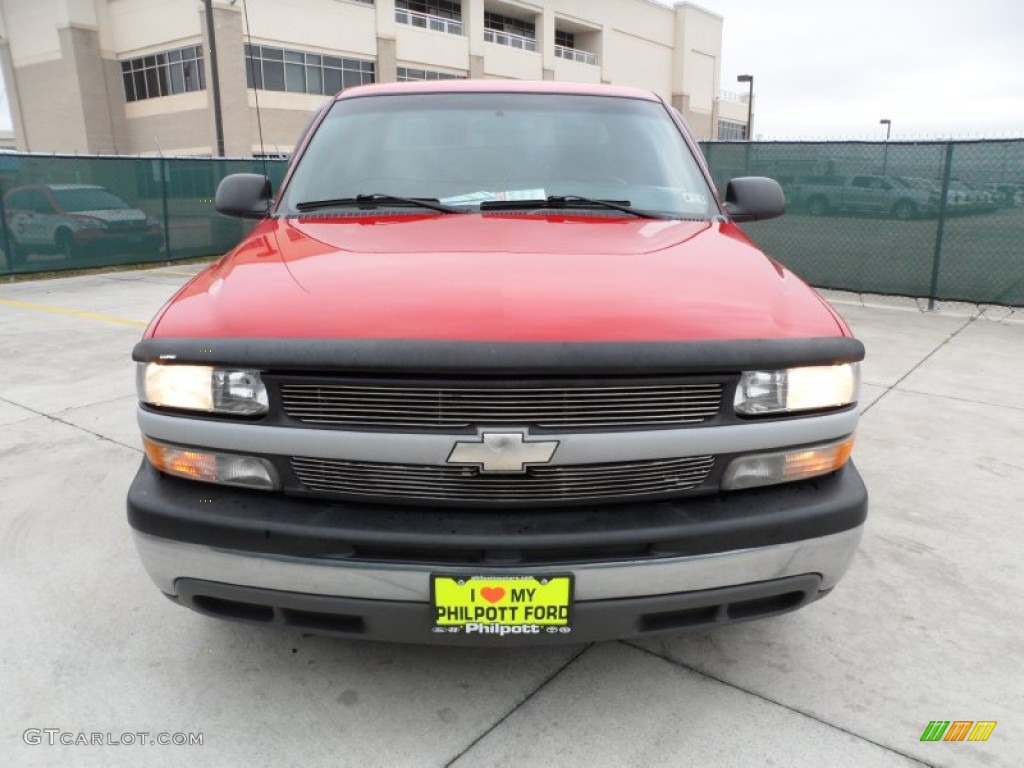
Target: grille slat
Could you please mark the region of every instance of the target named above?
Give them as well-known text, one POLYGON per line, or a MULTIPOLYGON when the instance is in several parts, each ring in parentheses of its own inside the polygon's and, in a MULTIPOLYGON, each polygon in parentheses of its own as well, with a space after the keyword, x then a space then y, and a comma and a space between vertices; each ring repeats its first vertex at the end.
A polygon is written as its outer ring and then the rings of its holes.
POLYGON ((474 502, 513 503, 522 502, 545 503, 615 499, 680 492, 696 488, 706 479, 714 464, 713 456, 692 457, 599 464, 529 467, 524 474, 483 474, 472 468, 418 465, 391 464, 297 457, 291 459, 292 467, 301 483, 309 490, 332 495, 404 500, 413 499, 474 502))
MULTIPOLYGON (((451 501, 458 500, 469 500, 505 502, 514 501, 560 502, 570 500, 627 497, 634 497, 655 493, 664 493, 683 490, 680 486, 653 482, 634 483, 627 489, 619 487, 586 487, 574 488, 571 496, 564 494, 543 493, 536 491, 526 493, 510 488, 460 492, 456 495, 452 489, 429 486, 416 486, 396 485, 389 488, 386 498, 419 498, 451 501)), ((357 496, 367 495, 364 487, 356 484, 335 483, 324 484, 320 491, 357 496)), ((378 497, 382 497, 386 494, 373 494, 378 497)))
MULTIPOLYGON (((573 403, 583 405, 628 407, 636 405, 635 401, 624 397, 616 399, 606 398, 580 398, 572 397, 524 398, 517 402, 495 402, 495 397, 487 398, 482 396, 477 398, 453 398, 445 401, 455 405, 478 407, 513 407, 532 408, 543 407, 556 408, 565 403, 573 403)), ((720 398, 715 394, 669 396, 661 395, 643 398, 642 406, 655 405, 672 406, 682 403, 702 404, 715 402, 720 398)), ((332 405, 343 407, 355 404, 361 405, 367 402, 367 398, 353 395, 333 395, 329 398, 319 396, 302 396, 290 398, 296 405, 332 405)), ((443 399, 439 397, 429 398, 389 394, 385 396, 374 395, 370 402, 383 406, 413 406, 434 405, 443 399)))
MULTIPOLYGON (((534 393, 548 395, 553 391, 572 391, 598 394, 614 392, 633 392, 649 390, 672 390, 684 387, 688 390, 695 390, 702 387, 709 388, 720 387, 719 383, 698 383, 682 382, 680 383, 647 385, 643 384, 615 386, 559 387, 457 387, 449 390, 464 393, 494 394, 494 392, 509 391, 520 393, 534 393)), ((289 386, 298 390, 305 389, 323 390, 327 389, 393 392, 399 386, 402 392, 409 393, 421 392, 426 393, 436 393, 439 387, 419 387, 404 385, 385 386, 347 384, 289 383, 289 386)))
MULTIPOLYGON (((582 401, 567 400, 556 404, 536 405, 529 403, 498 404, 487 402, 472 403, 458 402, 457 406, 451 406, 452 410, 471 408, 487 411, 497 410, 539 412, 561 412, 568 406, 580 406, 601 408, 606 411, 629 412, 642 412, 659 409, 666 411, 676 411, 681 401, 649 401, 641 405, 630 403, 582 401)), ((329 403, 321 404, 312 401, 294 404, 296 409, 344 411, 354 406, 386 412, 397 411, 415 411, 425 406, 434 407, 436 402, 425 401, 401 400, 397 399, 393 402, 376 402, 369 404, 354 398, 348 401, 333 401, 329 403)), ((706 398, 699 400, 683 401, 692 406, 710 405, 718 402, 718 398, 706 398)))
MULTIPOLYGON (((459 404, 460 408, 450 408, 454 412, 465 411, 471 406, 485 417, 495 412, 522 413, 535 413, 545 415, 556 415, 565 411, 567 407, 582 406, 589 407, 607 414, 632 414, 653 412, 670 414, 679 412, 679 404, 665 404, 653 403, 644 407, 602 403, 598 404, 589 403, 585 404, 569 402, 561 405, 530 406, 525 404, 506 406, 487 404, 459 404)), ((310 404, 294 408, 293 411, 345 413, 354 406, 360 407, 362 412, 397 413, 417 413, 425 406, 431 407, 433 404, 399 403, 386 405, 378 404, 370 405, 354 402, 350 404, 333 404, 322 406, 310 404)), ((693 406, 711 405, 718 401, 698 401, 693 406)))
MULTIPOLYGON (((667 470, 679 473, 699 475, 703 474, 703 468, 688 470, 679 470, 673 466, 648 470, 616 468, 599 470, 573 471, 572 478, 582 481, 596 475, 608 482, 617 482, 621 480, 667 470)), ((381 469, 373 468, 373 476, 396 479, 406 482, 413 482, 415 477, 425 482, 439 483, 454 482, 454 477, 439 477, 437 472, 423 472, 411 467, 407 470, 399 465, 390 467, 383 464, 381 469)), ((312 477, 318 476, 327 479, 336 477, 336 469, 301 466, 305 476, 312 477)), ((479 473, 474 467, 458 468, 458 479, 474 477, 479 473)), ((546 475, 538 473, 538 468, 532 466, 530 475, 542 480, 546 475)), ((497 480, 498 476, 485 475, 485 480, 490 479, 497 480)), ((522 475, 514 473, 515 478, 522 475)), ((558 473, 559 477, 565 473, 558 473)))
POLYGON ((445 428, 510 424, 551 428, 568 426, 595 427, 642 426, 646 424, 659 427, 700 423, 715 416, 720 408, 724 385, 717 382, 688 382, 607 386, 571 385, 555 382, 549 387, 469 387, 440 384, 434 387, 408 386, 399 382, 392 386, 322 383, 297 383, 285 381, 280 386, 283 408, 290 417, 306 423, 322 425, 445 428))
MULTIPOLYGON (((705 476, 702 472, 668 478, 661 478, 642 475, 633 477, 599 481, 575 482, 572 485, 574 491, 586 489, 617 488, 627 483, 632 485, 650 482, 660 483, 673 487, 687 485, 695 480, 699 482, 705 476)), ((416 480, 409 480, 398 477, 379 478, 371 478, 372 482, 381 481, 388 485, 399 485, 410 488, 434 489, 460 493, 468 483, 446 482, 437 482, 424 479, 416 480)), ((531 486, 535 489, 544 489, 564 482, 541 484, 518 483, 512 482, 486 484, 480 491, 485 493, 493 490, 518 491, 525 486, 531 486)), ((355 480, 340 480, 328 475, 306 477, 307 484, 338 485, 347 483, 354 487, 363 487, 356 484, 355 480)))

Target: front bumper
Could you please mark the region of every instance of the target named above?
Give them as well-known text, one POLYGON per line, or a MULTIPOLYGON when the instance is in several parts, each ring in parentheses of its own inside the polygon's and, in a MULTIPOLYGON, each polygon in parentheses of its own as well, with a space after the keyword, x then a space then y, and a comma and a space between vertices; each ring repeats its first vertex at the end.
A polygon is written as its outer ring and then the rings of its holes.
POLYGON ((144 566, 161 591, 184 605, 210 615, 368 639, 459 644, 592 641, 723 624, 792 611, 826 594, 845 572, 858 545, 867 508, 867 493, 852 463, 831 476, 804 483, 681 501, 551 510, 491 511, 411 509, 302 500, 163 477, 144 461, 128 496, 129 519, 144 566), (433 632, 429 602, 430 574, 543 574, 570 571, 575 577, 573 628, 570 634, 472 635, 433 632))

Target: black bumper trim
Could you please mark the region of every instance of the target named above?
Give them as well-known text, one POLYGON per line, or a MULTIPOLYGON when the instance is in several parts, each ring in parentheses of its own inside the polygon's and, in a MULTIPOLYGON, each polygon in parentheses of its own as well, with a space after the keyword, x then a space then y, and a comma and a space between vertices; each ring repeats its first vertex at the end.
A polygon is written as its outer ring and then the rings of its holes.
POLYGON ((852 462, 835 474, 799 483, 685 499, 577 507, 514 510, 418 508, 312 499, 207 484, 163 476, 144 459, 127 497, 128 521, 136 531, 165 539, 241 551, 348 561, 469 565, 473 564, 536 565, 689 556, 782 544, 839 533, 860 526, 867 516, 867 491, 852 462))
POLYGON ((409 643, 485 646, 563 644, 643 637, 658 634, 716 627, 791 612, 827 594, 819 590, 821 579, 816 573, 708 590, 642 597, 578 602, 573 606, 572 631, 568 633, 505 634, 469 634, 432 631, 433 620, 428 603, 372 600, 305 594, 179 578, 177 602, 205 615, 255 624, 275 625, 296 630, 348 638, 409 643))
POLYGON ((462 373, 489 375, 514 373, 518 376, 543 374, 597 374, 604 376, 620 374, 709 373, 861 361, 865 355, 863 343, 847 336, 807 338, 720 340, 667 342, 504 342, 407 340, 401 339, 366 340, 334 339, 159 338, 140 341, 133 350, 133 359, 139 362, 162 360, 169 362, 232 365, 278 370, 367 372, 462 373))

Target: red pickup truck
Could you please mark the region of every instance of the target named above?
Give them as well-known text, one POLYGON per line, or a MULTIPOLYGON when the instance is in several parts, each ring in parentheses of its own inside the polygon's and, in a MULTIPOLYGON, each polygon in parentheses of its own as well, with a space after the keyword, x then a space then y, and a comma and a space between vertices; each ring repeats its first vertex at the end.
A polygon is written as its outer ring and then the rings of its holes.
POLYGON ((832 590, 855 554, 867 512, 867 492, 851 460, 863 349, 833 308, 793 274, 754 247, 736 223, 781 215, 784 195, 774 180, 750 177, 731 180, 721 200, 681 115, 656 95, 635 89, 545 82, 445 81, 352 88, 329 102, 304 131, 280 190, 259 174, 229 176, 216 191, 218 211, 261 221, 242 243, 181 289, 159 312, 134 350, 145 457, 128 494, 128 517, 144 565, 162 593, 201 614, 355 638, 462 644, 561 643, 648 635, 776 615, 808 604, 832 590))

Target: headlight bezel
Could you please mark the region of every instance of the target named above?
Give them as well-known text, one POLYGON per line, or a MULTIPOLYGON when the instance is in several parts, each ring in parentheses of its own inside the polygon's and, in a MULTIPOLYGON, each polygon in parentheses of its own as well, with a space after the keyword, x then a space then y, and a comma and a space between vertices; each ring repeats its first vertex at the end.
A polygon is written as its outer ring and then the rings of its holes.
POLYGON ((834 364, 799 366, 782 369, 762 369, 742 371, 733 396, 733 413, 741 419, 753 419, 805 415, 849 408, 858 404, 860 389, 860 364, 854 361, 834 364))
POLYGON ((187 363, 167 363, 152 361, 138 363, 136 371, 136 390, 140 403, 152 408, 190 414, 240 418, 259 418, 269 414, 269 395, 260 371, 255 369, 187 363))

